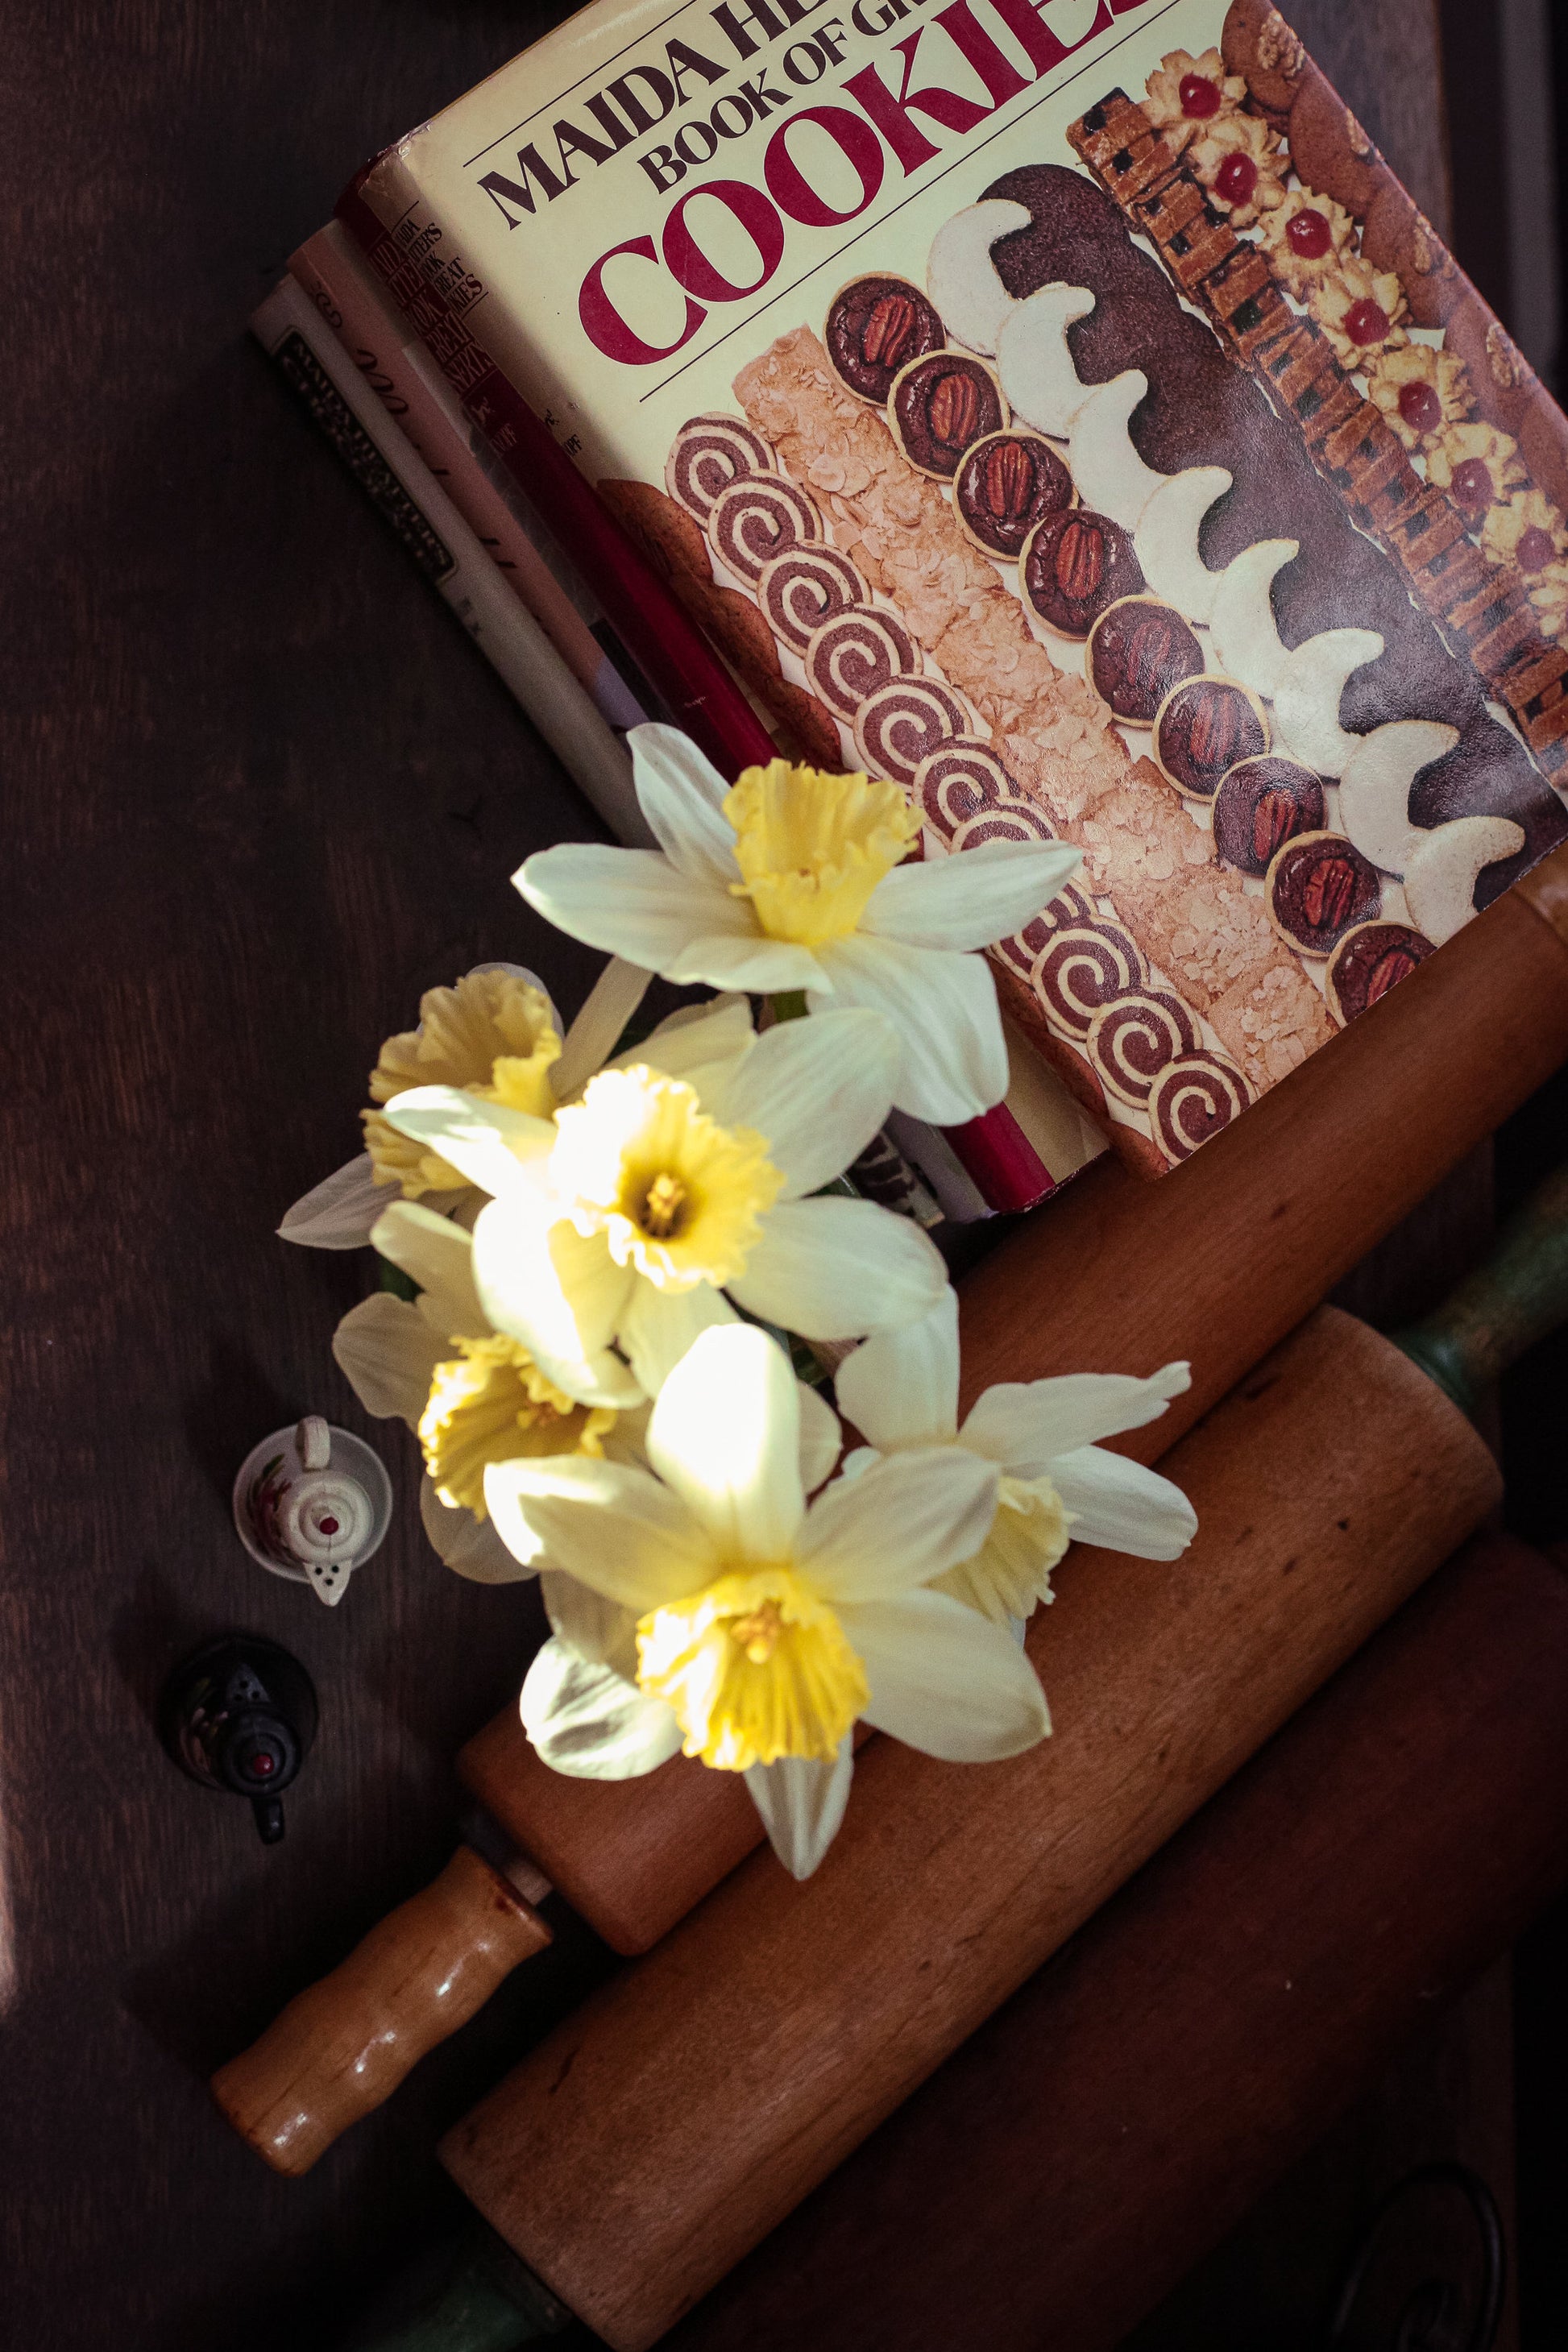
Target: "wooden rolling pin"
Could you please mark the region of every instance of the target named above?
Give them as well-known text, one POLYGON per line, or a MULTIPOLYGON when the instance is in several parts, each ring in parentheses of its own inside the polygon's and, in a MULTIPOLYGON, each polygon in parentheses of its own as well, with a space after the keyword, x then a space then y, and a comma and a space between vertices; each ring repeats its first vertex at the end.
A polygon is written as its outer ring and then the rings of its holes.
POLYGON ((1173 1451, 1166 1467, 1194 1501, 1200 1531, 1182 1560, 1165 1565, 1076 1548, 1058 1570, 1057 1603, 1033 1619, 1028 1645, 1051 1696, 1055 1736, 1018 1759, 981 1768, 944 1766, 882 1738, 863 1750, 845 1827, 815 1878, 797 1885, 767 1853, 751 1860, 658 1947, 558 2028, 442 2142, 441 2160, 480 2211, 549 2289, 620 2352, 643 2352, 778 2222, 1205 1801, 1472 1530, 1500 1493, 1496 1465, 1469 1423, 1395 1346, 1337 1309, 1321 1307, 1173 1451))
MULTIPOLYGON (((1437 1181, 1568 1055, 1568 848, 1555 855, 1187 1165, 1151 1186, 1105 1160, 968 1277, 961 1289, 965 1397, 995 1381, 1077 1370, 1145 1370, 1181 1355, 1193 1361, 1193 1387, 1163 1419, 1114 1443, 1152 1461, 1290 1329, 1437 1181)), ((518 1895, 504 1874, 460 1858, 431 1888, 382 1925, 338 1972, 298 1998, 258 2042, 214 2076, 214 2095, 235 2126, 276 2170, 303 2173, 349 2124, 381 2103, 423 2053, 466 2021, 507 1970, 496 1910, 518 1895)), ((678 1758, 641 1781, 603 1783, 567 1780, 539 1762, 509 1708, 461 1752, 458 1774, 535 1871, 533 1888, 552 1883, 615 1949, 646 1951, 761 1842, 755 1809, 732 1780, 678 1758)), ((549 1937, 531 1913, 515 1930, 519 1958, 549 1937)))
POLYGON ((1114 1900, 674 2333, 668 2352, 944 2352, 970 2344, 992 2352, 1108 2352, 1374 2080, 1400 2047, 1516 1937, 1568 1878, 1568 1711, 1563 1704, 1568 1576, 1514 1539, 1497 1535, 1469 1544, 1114 1900))

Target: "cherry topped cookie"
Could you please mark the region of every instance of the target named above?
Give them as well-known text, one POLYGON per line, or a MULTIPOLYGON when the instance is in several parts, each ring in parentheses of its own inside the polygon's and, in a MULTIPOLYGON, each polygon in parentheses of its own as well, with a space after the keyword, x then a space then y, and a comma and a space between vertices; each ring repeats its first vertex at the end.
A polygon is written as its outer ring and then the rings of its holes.
POLYGON ((895 378, 888 401, 889 420, 897 441, 910 464, 935 479, 953 479, 967 451, 976 441, 1005 428, 1009 414, 994 373, 984 362, 971 355, 942 350, 911 361, 895 378))
POLYGON ((914 359, 944 346, 946 333, 938 313, 921 289, 903 278, 871 276, 850 282, 834 299, 826 314, 825 343, 834 368, 851 393, 879 406, 886 404, 896 374, 914 359))

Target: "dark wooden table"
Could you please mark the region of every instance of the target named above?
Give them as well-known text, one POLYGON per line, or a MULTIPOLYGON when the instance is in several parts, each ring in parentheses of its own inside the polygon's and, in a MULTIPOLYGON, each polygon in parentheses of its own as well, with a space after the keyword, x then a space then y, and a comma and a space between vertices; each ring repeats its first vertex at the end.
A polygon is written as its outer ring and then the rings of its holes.
MULTIPOLYGON (((527 911, 506 878, 531 847, 595 828, 556 765, 275 382, 243 324, 358 159, 479 79, 563 10, 477 0, 265 0, 228 12, 184 0, 81 0, 9 13, 5 517, 5 1258, 7 1410, 0 1595, 0 2087, 5 2339, 21 2352, 324 2346, 410 2241, 456 2216, 433 2138, 606 1963, 585 1934, 554 1948, 304 2182, 278 2181, 217 2122, 202 2078, 450 1851, 455 1746, 515 1689, 541 1623, 529 1593, 471 1588, 438 1567, 418 1536, 411 1446, 388 1437, 401 1513, 392 1539, 336 1612, 250 1567, 232 1536, 226 1490, 247 1445, 308 1408, 367 1429, 326 1350, 332 1324, 363 1287, 361 1261, 289 1250, 272 1234, 287 1203, 356 1149, 355 1110, 380 1037, 413 1021, 420 991, 487 955, 543 964, 570 1011, 592 965, 527 911), (317 1678, 323 1726, 280 1849, 261 1848, 243 1811, 182 1780, 157 1748, 151 1716, 163 1674, 195 1641, 233 1623, 284 1640, 317 1678)), ((1430 19, 1406 0, 1351 13, 1322 0, 1292 11, 1435 215, 1445 209, 1430 19)))

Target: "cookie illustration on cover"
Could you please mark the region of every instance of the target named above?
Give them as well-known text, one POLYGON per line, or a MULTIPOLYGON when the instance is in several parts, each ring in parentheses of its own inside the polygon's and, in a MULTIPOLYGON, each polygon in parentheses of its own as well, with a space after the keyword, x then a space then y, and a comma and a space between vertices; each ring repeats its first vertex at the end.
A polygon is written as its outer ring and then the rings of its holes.
POLYGON ((992 370, 976 357, 943 351, 914 359, 895 376, 889 394, 888 412, 896 439, 911 465, 940 480, 952 480, 973 445, 999 432, 1007 423, 1006 406, 992 370))
POLYGON ((858 397, 884 406, 900 371, 924 353, 942 349, 946 335, 939 314, 919 288, 903 278, 872 275, 843 287, 829 306, 824 331, 826 352, 840 379, 858 397))
POLYGON ((1076 489, 1068 467, 1050 443, 1038 434, 1011 430, 983 436, 968 447, 954 478, 954 508, 960 520, 979 547, 1000 560, 1016 563, 1036 525, 1075 503, 1076 489))
MULTIPOLYGON (((959 856, 996 843, 1061 839, 1083 853, 1079 878, 991 952, 1010 1017, 1145 1173, 1188 1158, 1411 973, 1568 835, 1568 432, 1519 353, 1278 15, 1259 0, 1173 0, 1163 15, 1082 37, 1052 106, 1000 100, 981 128, 946 97, 921 111, 957 36, 932 18, 897 108, 899 191, 845 110, 877 61, 858 55, 844 92, 751 181, 732 149, 734 238, 710 243, 684 189, 670 214, 693 352, 679 343, 641 381, 667 417, 656 467, 710 582, 707 604, 772 712, 792 697, 846 762, 898 783, 920 809, 926 856, 959 856), (761 187, 775 208, 853 248, 856 275, 796 246, 747 293, 745 236, 769 261, 761 187), (805 170, 820 138, 839 146, 831 197, 805 170)), ((615 299, 633 301, 630 258, 615 299)))

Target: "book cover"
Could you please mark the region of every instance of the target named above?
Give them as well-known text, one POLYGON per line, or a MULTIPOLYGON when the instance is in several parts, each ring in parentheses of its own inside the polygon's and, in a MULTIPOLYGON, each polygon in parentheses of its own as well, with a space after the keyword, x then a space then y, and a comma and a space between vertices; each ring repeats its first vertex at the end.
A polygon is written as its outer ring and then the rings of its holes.
POLYGON ((1140 1166, 1159 1173, 1209 1140, 1568 835, 1568 478, 1563 418, 1277 10, 1250 0, 952 0, 930 13, 908 0, 739 0, 668 6, 589 7, 376 163, 359 185, 376 268, 406 310, 427 301, 450 381, 496 369, 539 413, 770 709, 787 700, 795 739, 821 761, 894 776, 920 803, 933 855, 995 838, 1058 835, 1083 846, 1080 880, 994 953, 1007 1008, 1140 1166))

